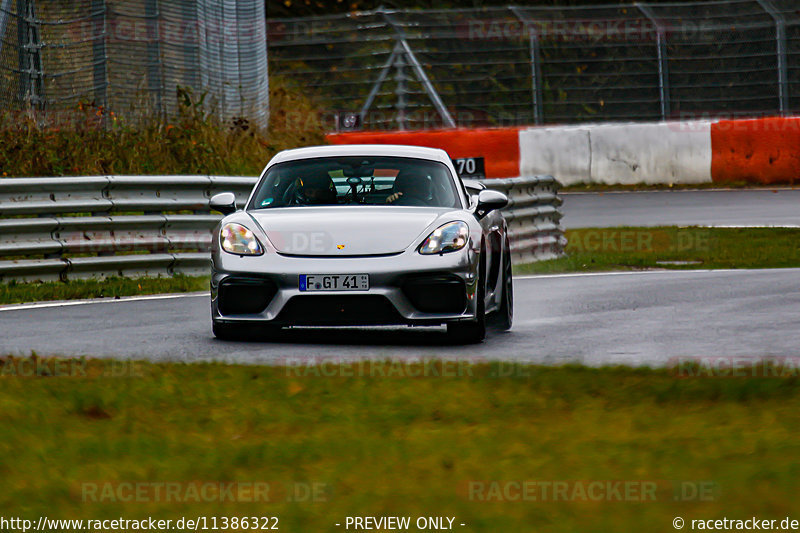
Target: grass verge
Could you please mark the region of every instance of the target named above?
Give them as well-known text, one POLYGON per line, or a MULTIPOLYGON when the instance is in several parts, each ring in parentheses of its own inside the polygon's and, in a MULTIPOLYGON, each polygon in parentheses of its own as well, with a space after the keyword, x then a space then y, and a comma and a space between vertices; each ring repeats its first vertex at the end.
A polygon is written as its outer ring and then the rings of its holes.
POLYGON ((622 228, 593 228, 566 230, 568 242, 565 256, 557 259, 526 264, 516 265, 515 272, 519 274, 655 269, 692 269, 775 268, 800 267, 800 229, 784 228, 771 228, 626 227, 622 228))
POLYGON ((105 280, 72 280, 64 282, 26 283, 0 283, 0 305, 41 301, 65 300, 97 298, 114 298, 128 296, 190 292, 208 290, 209 284, 209 277, 193 277, 181 275, 176 275, 172 277, 154 278, 109 278, 105 280))
POLYGON ((348 516, 451 516, 468 531, 603 531, 672 530, 672 517, 697 518, 783 518, 797 512, 800 405, 800 382, 795 378, 678 378, 668 370, 445 363, 415 364, 386 363, 275 367, 45 360, 0 358, 0 444, 4 490, 0 492, 0 508, 30 518, 177 518, 183 516, 277 516, 285 531, 333 531, 348 516), (654 491, 617 494, 604 487, 599 500, 574 491, 593 482, 653 483, 654 491), (198 495, 190 487, 231 482, 269 484, 267 494, 249 489, 221 502, 214 491, 198 495), (541 484, 525 496, 513 483, 528 481, 541 484), (179 487, 171 498, 154 488, 161 483, 179 487), (548 483, 567 483, 568 491, 557 497, 548 483), (48 368, 49 377, 27 377, 33 368, 48 368))

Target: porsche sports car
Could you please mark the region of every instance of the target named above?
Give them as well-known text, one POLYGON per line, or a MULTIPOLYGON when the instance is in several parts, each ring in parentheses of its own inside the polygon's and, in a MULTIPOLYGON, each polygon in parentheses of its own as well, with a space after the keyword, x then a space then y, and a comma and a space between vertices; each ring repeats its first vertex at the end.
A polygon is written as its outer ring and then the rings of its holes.
POLYGON ((438 149, 390 145, 347 145, 296 149, 280 152, 269 162, 242 210, 237 210, 233 193, 220 193, 211 199, 212 208, 225 214, 212 240, 211 310, 214 336, 225 340, 257 335, 262 338, 282 327, 302 326, 445 325, 454 342, 477 343, 485 338, 487 318, 501 329, 511 329, 513 312, 511 255, 506 223, 499 211, 509 200, 500 192, 484 189, 479 182, 463 183, 446 152, 438 149))

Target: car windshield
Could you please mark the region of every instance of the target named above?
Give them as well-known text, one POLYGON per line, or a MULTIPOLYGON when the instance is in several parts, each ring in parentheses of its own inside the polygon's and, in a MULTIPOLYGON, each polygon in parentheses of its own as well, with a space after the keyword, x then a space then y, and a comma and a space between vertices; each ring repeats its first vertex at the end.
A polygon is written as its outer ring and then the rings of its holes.
POLYGON ((280 207, 338 205, 425 206, 457 208, 461 206, 454 181, 446 165, 435 161, 402 157, 348 156, 305 159, 278 164, 270 168, 249 205, 249 209, 263 209, 280 207))

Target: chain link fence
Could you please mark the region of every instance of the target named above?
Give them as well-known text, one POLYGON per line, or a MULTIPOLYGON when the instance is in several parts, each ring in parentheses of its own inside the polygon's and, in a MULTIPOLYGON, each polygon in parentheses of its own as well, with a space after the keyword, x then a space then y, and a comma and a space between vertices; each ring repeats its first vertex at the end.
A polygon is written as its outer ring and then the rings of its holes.
POLYGON ((0 0, 0 105, 7 121, 14 121, 14 112, 28 113, 40 120, 54 122, 82 105, 96 106, 103 120, 110 112, 133 119, 175 115, 178 111, 178 87, 189 89, 183 96, 195 101, 202 100, 208 110, 218 113, 221 118, 245 117, 262 127, 267 126, 268 96, 265 13, 263 0, 0 0))
POLYGON ((305 19, 266 20, 262 0, 0 0, 0 105, 6 121, 14 121, 14 112, 35 113, 37 117, 59 117, 84 103, 97 106, 104 121, 106 111, 129 117, 171 116, 178 112, 177 87, 185 87, 223 118, 246 117, 265 128, 268 114, 267 40, 270 72, 318 98, 330 130, 368 128, 406 129, 462 126, 466 127, 725 116, 729 117, 789 114, 800 110, 800 5, 794 0, 733 0, 678 3, 643 3, 586 7, 502 7, 449 10, 380 10, 305 19))
POLYGON ((315 93, 325 107, 322 119, 330 122, 330 129, 409 129, 460 126, 466 127, 710 117, 731 117, 785 114, 800 111, 800 4, 795 0, 729 0, 675 3, 642 3, 586 7, 513 7, 447 10, 380 10, 314 18, 268 20, 271 74, 283 76, 305 91, 315 93))

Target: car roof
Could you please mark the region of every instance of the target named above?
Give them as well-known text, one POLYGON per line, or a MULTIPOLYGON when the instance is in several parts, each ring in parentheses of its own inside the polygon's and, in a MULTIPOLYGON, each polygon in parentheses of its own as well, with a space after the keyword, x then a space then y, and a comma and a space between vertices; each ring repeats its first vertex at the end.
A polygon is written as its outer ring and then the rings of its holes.
POLYGON ((315 146, 281 151, 273 157, 268 166, 288 161, 321 157, 354 156, 383 156, 406 157, 438 161, 449 165, 453 163, 445 150, 434 148, 404 145, 376 144, 351 144, 344 145, 315 146))

